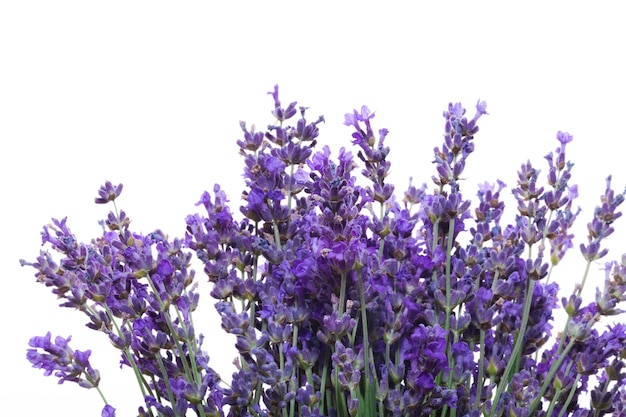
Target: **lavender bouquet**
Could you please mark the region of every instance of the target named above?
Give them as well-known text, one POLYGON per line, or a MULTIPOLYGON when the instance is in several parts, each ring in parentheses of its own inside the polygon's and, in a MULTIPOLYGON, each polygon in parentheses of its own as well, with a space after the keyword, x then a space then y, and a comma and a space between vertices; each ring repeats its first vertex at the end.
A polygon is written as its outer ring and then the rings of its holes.
MULTIPOLYGON (((262 133, 241 123, 243 138, 237 142, 244 160, 245 189, 239 213, 234 213, 220 185, 202 195, 198 203, 207 213, 187 216, 185 236, 169 240, 160 230, 145 235, 132 230, 129 217, 115 205, 123 187, 106 182, 95 203, 112 203, 113 209, 102 223, 104 233, 89 243, 78 242, 63 218, 43 228, 43 244, 59 256, 43 250, 35 262, 21 262, 36 269, 36 278, 62 300, 62 305, 87 315, 89 328, 105 334, 120 353, 122 364, 133 369, 142 399, 137 416, 253 416, 257 417, 368 416, 626 416, 626 325, 597 322, 623 312, 617 305, 626 299, 626 258, 605 264, 606 279, 591 303, 580 298, 591 266, 608 253, 602 242, 611 234, 625 195, 613 192, 610 179, 588 226, 587 242, 579 246, 587 267, 573 293, 558 298, 558 284, 549 278, 573 243, 572 225, 580 212, 572 207, 578 188, 570 182, 572 166, 564 153, 573 136, 559 131, 556 152, 547 154, 547 176, 529 162, 522 164, 512 193, 518 205, 514 224, 502 225, 504 182, 480 185, 474 205, 461 194, 461 177, 473 147, 480 117, 486 114, 486 102, 479 102, 470 120, 459 103, 446 109, 444 144, 434 149, 434 188, 409 186, 399 200, 387 180, 390 167, 386 128, 374 133, 371 113, 366 106, 345 116, 356 155, 342 148, 335 158, 328 147, 315 151, 322 116, 311 123, 294 101, 283 108, 276 86, 272 92, 275 123, 262 133), (200 299, 191 263, 193 256, 203 264, 223 330, 236 338, 236 370, 228 379, 214 372, 192 318, 200 299), (567 315, 565 326, 553 333, 554 313, 562 307, 567 315)), ((32 337, 26 358, 47 374, 99 391, 100 373, 89 365, 90 351, 72 350, 66 338, 32 337)), ((105 404, 101 416, 114 416, 115 410, 100 391, 105 404)))

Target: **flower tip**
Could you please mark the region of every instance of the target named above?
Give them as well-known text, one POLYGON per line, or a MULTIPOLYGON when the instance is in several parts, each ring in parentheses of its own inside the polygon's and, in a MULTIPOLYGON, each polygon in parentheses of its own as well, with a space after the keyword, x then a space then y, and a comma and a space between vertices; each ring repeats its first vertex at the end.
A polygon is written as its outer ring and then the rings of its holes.
POLYGON ((272 95, 273 98, 277 107, 280 106, 280 102, 278 98, 279 88, 278 84, 275 84, 273 91, 268 92, 266 93, 272 95))
POLYGON ((449 103, 448 107, 448 111, 443 114, 445 118, 448 118, 449 116, 453 116, 457 118, 457 119, 461 119, 465 113, 465 110, 460 102, 454 104, 453 103, 449 103))
POLYGON ((479 99, 476 105, 476 107, 477 111, 481 114, 488 114, 486 110, 487 106, 487 105, 486 101, 480 101, 480 99, 479 99))
POLYGON ((375 112, 371 112, 369 108, 367 106, 363 105, 361 108, 361 115, 362 121, 365 121, 370 119, 374 117, 375 116, 375 112))
POLYGON ((113 406, 106 404, 102 410, 101 417, 115 417, 116 415, 115 411, 117 411, 112 407, 113 406))
POLYGON ((557 138, 562 145, 566 145, 565 144, 570 142, 573 140, 573 136, 570 134, 566 132, 559 131, 557 134, 557 138))
POLYGON ((106 181, 105 185, 101 186, 98 191, 99 197, 95 197, 95 204, 105 204, 110 201, 114 201, 121 193, 123 189, 123 184, 119 184, 114 186, 110 181, 106 181))

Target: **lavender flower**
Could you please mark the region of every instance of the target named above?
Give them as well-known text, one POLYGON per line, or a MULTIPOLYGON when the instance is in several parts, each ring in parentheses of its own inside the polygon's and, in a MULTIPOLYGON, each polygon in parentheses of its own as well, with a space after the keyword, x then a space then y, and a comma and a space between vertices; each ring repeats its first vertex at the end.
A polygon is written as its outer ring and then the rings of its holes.
MULTIPOLYGON (((434 188, 409 186, 400 202, 388 180, 391 166, 388 129, 374 129, 374 113, 366 106, 345 115, 345 125, 352 129, 354 152, 342 147, 335 157, 327 145, 316 151, 323 116, 310 121, 295 101, 283 107, 277 85, 272 92, 274 120, 263 133, 240 122, 243 138, 238 141, 246 187, 238 211, 231 207, 226 192, 217 184, 196 203, 203 213, 187 215, 185 237, 170 239, 159 230, 144 235, 130 229, 130 218, 115 206, 123 186, 105 182, 95 203, 113 202, 114 208, 101 223, 104 233, 87 244, 77 241, 64 218, 44 227, 41 241, 46 248, 34 262, 21 262, 36 269, 36 280, 51 288, 63 307, 70 307, 86 315, 88 327, 104 334, 120 353, 122 366, 132 367, 140 389, 139 416, 402 416, 553 416, 625 415, 626 327, 619 323, 602 328, 597 323, 622 314, 626 293, 626 258, 606 263, 604 284, 590 303, 580 296, 593 262, 607 255, 603 240, 611 234, 624 196, 611 189, 611 176, 588 228, 588 241, 580 247, 587 266, 572 295, 560 297, 558 283, 549 279, 574 244, 573 225, 581 210, 573 207, 578 192, 565 151, 573 136, 558 131, 558 148, 546 156, 547 176, 529 161, 521 165, 513 192, 517 211, 514 224, 503 224, 505 184, 499 180, 479 185, 475 206, 462 188, 462 175, 475 146, 479 119, 486 114, 486 103, 479 100, 471 120, 460 103, 450 104, 444 114, 444 143, 434 148, 434 188), (194 256, 203 265, 223 330, 235 338, 235 373, 224 379, 212 369, 192 318, 199 303, 194 271, 189 267, 194 256), (555 311, 562 306, 567 315, 565 326, 553 333, 555 311)), ((47 374, 98 389, 99 374, 89 366, 89 352, 71 351, 65 339, 48 336, 32 339, 28 359, 47 374)), ((115 410, 105 402, 102 416, 114 416, 115 410)))
POLYGON ((99 197, 95 199, 96 204, 105 204, 116 199, 121 194, 123 187, 122 183, 115 186, 110 182, 108 180, 98 191, 99 197))
POLYGON ((59 384, 68 381, 75 382, 81 386, 87 388, 97 388, 100 381, 100 375, 98 371, 92 368, 89 362, 91 351, 75 351, 69 347, 70 336, 66 340, 58 335, 53 342, 49 331, 45 336, 35 337, 31 338, 29 344, 33 349, 27 349, 27 358, 33 365, 33 367, 43 369, 46 376, 51 375, 54 371, 54 375, 59 378, 59 384))

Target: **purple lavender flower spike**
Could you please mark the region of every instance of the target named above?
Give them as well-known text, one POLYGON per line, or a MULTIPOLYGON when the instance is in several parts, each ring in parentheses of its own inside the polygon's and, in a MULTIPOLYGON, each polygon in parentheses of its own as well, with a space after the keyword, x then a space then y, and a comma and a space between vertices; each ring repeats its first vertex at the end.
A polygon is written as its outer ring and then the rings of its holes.
POLYGON ((50 331, 44 336, 31 338, 29 344, 33 349, 27 349, 27 358, 35 368, 43 369, 46 377, 53 373, 59 380, 59 385, 66 381, 75 382, 82 387, 87 388, 93 388, 97 387, 100 381, 100 375, 98 371, 92 368, 89 362, 91 351, 75 351, 69 347, 71 336, 66 339, 58 336, 52 342, 50 331))
POLYGON ((612 234, 614 230, 612 223, 623 215, 621 212, 616 211, 618 206, 622 204, 624 200, 624 194, 617 194, 616 196, 614 191, 611 187, 611 182, 612 178, 610 175, 606 180, 606 189, 604 194, 601 198, 601 205, 596 207, 593 220, 587 225, 588 231, 588 245, 582 244, 580 246, 581 251, 585 259, 592 261, 602 258, 608 253, 608 248, 601 249, 601 241, 612 234))

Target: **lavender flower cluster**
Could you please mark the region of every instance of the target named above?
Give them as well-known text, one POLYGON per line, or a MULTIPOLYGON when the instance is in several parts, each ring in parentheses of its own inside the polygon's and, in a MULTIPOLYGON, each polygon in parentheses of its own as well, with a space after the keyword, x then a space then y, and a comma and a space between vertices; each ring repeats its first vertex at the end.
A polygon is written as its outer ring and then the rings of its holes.
MULTIPOLYGON (((137 416, 351 416, 626 416, 626 325, 619 323, 599 326, 601 318, 622 313, 618 305, 626 299, 626 258, 605 264, 606 278, 592 302, 585 303, 581 296, 590 267, 608 253, 603 240, 611 235, 624 194, 614 193, 609 176, 600 203, 588 225, 588 240, 579 247, 587 266, 572 294, 560 298, 551 274, 573 244, 572 226, 580 211, 572 209, 578 188, 570 183, 572 164, 566 160, 566 147, 573 137, 559 131, 556 151, 547 155, 547 176, 529 162, 521 165, 513 195, 518 205, 514 224, 502 225, 504 182, 480 185, 474 206, 461 193, 461 180, 467 159, 473 153, 479 118, 486 114, 486 102, 477 102, 475 115, 469 119, 460 103, 446 109, 444 144, 434 149, 434 188, 409 186, 400 201, 387 179, 390 169, 387 129, 373 130, 373 115, 366 106, 345 116, 345 124, 353 129, 352 140, 357 156, 343 147, 334 159, 328 146, 315 151, 322 116, 311 122, 295 101, 283 107, 276 86, 272 92, 274 123, 263 133, 241 123, 243 138, 237 142, 244 160, 246 188, 239 214, 232 212, 225 192, 217 185, 197 202, 207 213, 187 216, 184 238, 170 240, 159 230, 145 235, 131 230, 129 217, 115 206, 123 186, 105 183, 95 203, 112 203, 114 208, 102 223, 104 234, 88 243, 79 242, 62 219, 43 229, 43 244, 61 254, 59 260, 46 250, 30 265, 37 270, 35 277, 63 301, 61 305, 85 313, 88 327, 106 335, 120 352, 122 364, 133 369, 143 400, 137 416), (226 380, 213 370, 191 319, 200 299, 191 262, 194 255, 203 265, 223 330, 236 338, 236 371, 226 380), (568 316, 564 328, 553 334, 554 314, 561 306, 568 316)), ((89 365, 90 351, 71 350, 66 339, 48 336, 31 338, 27 359, 47 374, 99 390, 100 374, 89 365)), ((105 405, 102 416, 116 415, 101 392, 105 405)))

